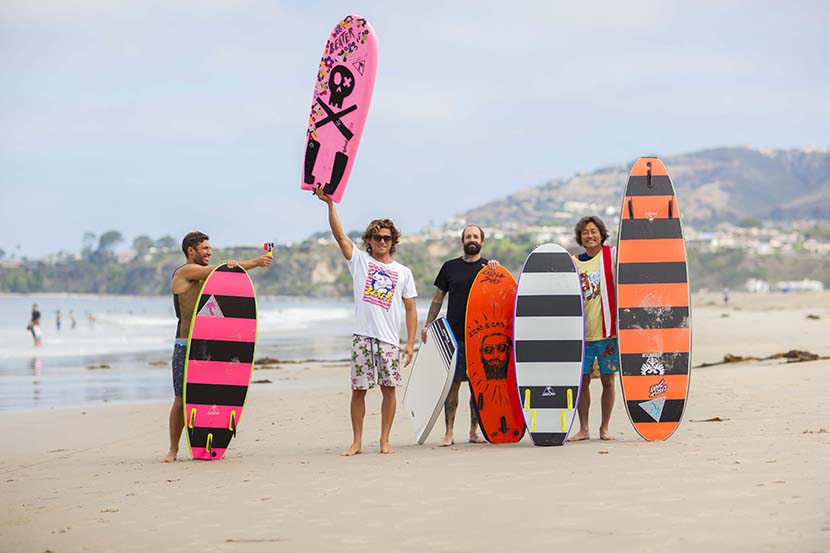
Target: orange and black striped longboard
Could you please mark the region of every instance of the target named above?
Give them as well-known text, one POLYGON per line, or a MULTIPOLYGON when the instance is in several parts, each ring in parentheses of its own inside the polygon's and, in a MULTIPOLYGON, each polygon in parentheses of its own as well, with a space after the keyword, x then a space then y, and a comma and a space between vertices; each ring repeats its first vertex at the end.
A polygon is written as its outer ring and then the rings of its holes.
POLYGON ((465 322, 467 371, 471 392, 482 432, 490 443, 507 443, 518 442, 524 436, 525 422, 517 386, 513 345, 513 326, 517 284, 510 272, 501 265, 496 269, 485 267, 480 270, 473 283, 468 298, 465 322))
POLYGON ((664 164, 657 158, 640 158, 631 170, 622 207, 617 255, 617 298, 619 347, 621 358, 621 380, 626 409, 637 432, 648 441, 665 440, 675 432, 681 421, 688 395, 691 345, 689 288, 686 253, 678 204, 673 185, 664 164))

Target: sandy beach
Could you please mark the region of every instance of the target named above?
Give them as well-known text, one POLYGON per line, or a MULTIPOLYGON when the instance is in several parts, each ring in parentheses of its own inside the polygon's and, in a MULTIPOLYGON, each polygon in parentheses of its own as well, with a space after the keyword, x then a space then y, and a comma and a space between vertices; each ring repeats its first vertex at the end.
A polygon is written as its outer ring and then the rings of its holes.
MULTIPOLYGON (((526 437, 520 444, 498 446, 465 444, 468 410, 461 408, 456 426, 457 445, 447 449, 436 446, 444 427, 441 420, 425 446, 416 446, 407 418, 399 411, 391 436, 397 455, 378 455, 380 392, 369 393, 364 454, 349 459, 338 456, 352 437, 348 416, 348 367, 340 362, 258 370, 254 377, 286 385, 254 384, 237 437, 220 462, 190 462, 184 438, 179 463, 158 463, 165 450, 169 401, 4 413, 0 427, 9 444, 0 461, 0 545, 3 552, 188 551, 198 549, 216 551, 497 551, 567 544, 582 551, 683 552, 821 552, 830 550, 830 359, 789 364, 771 359, 693 369, 690 399, 679 431, 666 443, 646 443, 636 435, 626 416, 619 393, 610 428, 617 441, 598 441, 600 384, 594 381, 591 420, 592 440, 554 448, 533 447, 526 437)), ((830 294, 754 295, 734 293, 727 309, 718 294, 695 296, 693 316, 693 364, 721 361, 725 354, 760 357, 796 349, 830 357, 830 294)))

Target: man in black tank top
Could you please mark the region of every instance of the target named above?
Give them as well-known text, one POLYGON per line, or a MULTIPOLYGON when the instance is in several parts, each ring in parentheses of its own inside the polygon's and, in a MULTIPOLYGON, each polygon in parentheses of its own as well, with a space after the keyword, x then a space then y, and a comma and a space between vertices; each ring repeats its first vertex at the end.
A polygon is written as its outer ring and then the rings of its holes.
MULTIPOLYGON (((172 276, 172 288, 174 308, 178 321, 172 361, 174 399, 169 416, 169 431, 170 445, 168 453, 160 461, 171 462, 176 460, 181 436, 184 426, 183 400, 182 395, 186 349, 193 312, 203 282, 217 265, 208 265, 212 252, 208 235, 195 231, 186 235, 182 242, 182 249, 187 259, 186 263, 175 270, 172 276)), ((266 267, 271 265, 272 257, 265 255, 240 262, 232 260, 226 262, 231 267, 238 265, 248 270, 257 267, 266 267)))
MULTIPOLYGON (((444 262, 434 282, 437 289, 431 304, 421 336, 423 344, 427 342, 427 328, 438 316, 442 308, 445 295, 449 293, 447 316, 448 321, 458 344, 458 353, 454 379, 445 404, 446 434, 439 445, 450 446, 454 444, 453 431, 454 422, 458 404, 461 381, 467 381, 465 338, 465 321, 467 304, 470 290, 479 271, 486 265, 496 269, 499 265, 498 261, 483 258, 480 253, 485 241, 484 231, 476 225, 467 225, 462 231, 461 241, 464 252, 464 256, 444 262)), ((478 434, 478 426, 477 413, 471 396, 470 402, 471 420, 469 439, 470 443, 483 443, 487 441, 478 434)))

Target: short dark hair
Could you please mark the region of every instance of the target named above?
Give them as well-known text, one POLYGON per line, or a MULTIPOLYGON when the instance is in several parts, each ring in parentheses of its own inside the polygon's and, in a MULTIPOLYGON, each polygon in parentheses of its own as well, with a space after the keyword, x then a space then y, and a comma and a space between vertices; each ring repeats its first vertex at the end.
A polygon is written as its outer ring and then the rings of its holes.
POLYGON ((597 216, 592 215, 581 218, 575 226, 575 238, 576 242, 580 247, 582 244, 581 234, 586 225, 593 222, 598 228, 600 232, 602 245, 606 241, 609 236, 607 229, 603 221, 597 216))
POLYGON ((203 232, 197 231, 193 231, 184 236, 182 243, 182 250, 187 257, 187 250, 190 246, 196 249, 199 244, 205 240, 209 240, 209 236, 203 232))
POLYGON ((401 233, 395 226, 391 219, 375 219, 368 224, 362 236, 362 240, 365 248, 370 255, 372 251, 370 242, 373 236, 377 234, 379 230, 385 228, 391 231, 392 239, 392 243, 390 249, 390 255, 394 255, 396 251, 396 246, 400 240, 401 233))
POLYGON ((481 236, 481 240, 484 241, 485 239, 485 234, 483 230, 479 225, 473 224, 467 224, 462 228, 461 237, 462 242, 467 228, 472 227, 476 227, 479 231, 481 236))

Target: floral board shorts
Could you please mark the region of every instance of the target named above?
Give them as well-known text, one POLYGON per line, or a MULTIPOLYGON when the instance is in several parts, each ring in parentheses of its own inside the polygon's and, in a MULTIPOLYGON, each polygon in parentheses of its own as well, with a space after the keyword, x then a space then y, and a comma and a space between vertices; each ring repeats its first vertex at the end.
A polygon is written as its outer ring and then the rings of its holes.
POLYGON ((400 365, 400 347, 377 339, 359 335, 353 335, 353 339, 351 355, 351 385, 353 390, 367 390, 372 388, 377 384, 388 387, 396 387, 401 384, 400 365))
POLYGON ((598 362, 600 374, 613 374, 618 372, 620 364, 618 350, 617 337, 594 341, 586 341, 585 345, 583 361, 583 375, 587 375, 591 374, 592 366, 595 360, 598 362))

